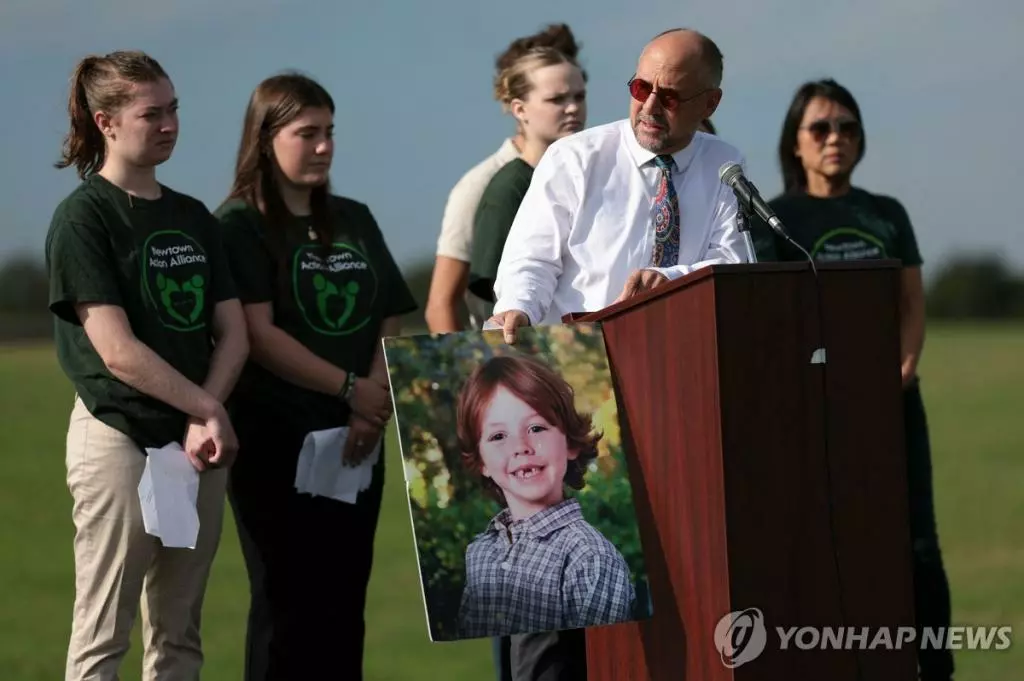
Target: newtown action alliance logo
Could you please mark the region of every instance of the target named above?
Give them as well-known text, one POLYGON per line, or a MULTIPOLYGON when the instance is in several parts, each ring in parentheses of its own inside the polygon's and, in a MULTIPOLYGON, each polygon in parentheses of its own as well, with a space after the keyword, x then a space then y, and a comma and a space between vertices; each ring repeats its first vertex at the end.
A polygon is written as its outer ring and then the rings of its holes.
POLYGON ((310 328, 323 335, 340 336, 351 334, 361 330, 373 319, 379 284, 376 273, 364 253, 348 243, 334 243, 327 253, 322 253, 319 245, 307 244, 296 250, 292 271, 294 297, 300 311, 310 328))
MULTIPOLYGON (((918 631, 913 627, 854 627, 776 626, 773 644, 780 650, 897 650, 911 646, 929 649, 972 650, 1006 650, 1012 646, 1012 626, 979 627, 971 626, 954 626, 947 628, 924 628, 918 645, 918 631)), ((763 613, 758 607, 729 612, 719 620, 714 630, 714 640, 723 665, 729 668, 737 668, 758 658, 768 646, 769 632, 763 613)))
POLYGON ((166 328, 181 332, 189 332, 201 329, 205 326, 207 306, 206 294, 210 271, 206 253, 198 241, 184 232, 177 230, 161 230, 150 235, 143 244, 141 256, 143 292, 161 324, 166 328))

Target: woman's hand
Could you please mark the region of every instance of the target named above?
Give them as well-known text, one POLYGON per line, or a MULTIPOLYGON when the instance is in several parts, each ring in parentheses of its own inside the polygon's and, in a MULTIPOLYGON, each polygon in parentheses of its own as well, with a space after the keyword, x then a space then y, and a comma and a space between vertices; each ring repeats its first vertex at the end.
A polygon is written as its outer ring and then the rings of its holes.
POLYGON ((357 378, 353 389, 353 393, 349 403, 354 413, 380 430, 390 418, 392 409, 391 398, 387 381, 383 383, 373 378, 357 378))
POLYGON ((342 454, 343 463, 350 466, 357 466, 367 459, 373 451, 383 435, 382 429, 374 426, 371 422, 354 413, 349 420, 349 433, 342 454))
POLYGON ((239 448, 237 437, 226 411, 222 406, 209 418, 204 420, 193 417, 188 418, 183 447, 190 462, 197 471, 202 472, 209 468, 227 467, 233 463, 239 448))

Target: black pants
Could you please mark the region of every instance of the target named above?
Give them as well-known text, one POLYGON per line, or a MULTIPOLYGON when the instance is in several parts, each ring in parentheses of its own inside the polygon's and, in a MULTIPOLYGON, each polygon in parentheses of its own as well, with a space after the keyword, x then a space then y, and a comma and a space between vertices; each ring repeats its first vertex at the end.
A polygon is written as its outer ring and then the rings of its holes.
MULTIPOLYGON (((909 515, 912 546, 915 616, 918 632, 918 642, 922 640, 921 627, 949 629, 951 622, 951 609, 950 592, 938 540, 934 507, 930 443, 926 416, 918 380, 916 378, 904 391, 904 424, 906 441, 909 515)), ((919 650, 920 677, 922 681, 948 681, 952 676, 954 667, 952 651, 932 648, 919 650)))
POLYGON ((585 628, 569 630, 510 636, 510 665, 513 681, 587 681, 585 628))
POLYGON ((511 666, 511 639, 508 637, 496 637, 492 639, 492 654, 495 667, 496 677, 497 681, 513 681, 511 666))
POLYGON ((239 456, 231 472, 228 491, 250 580, 251 600, 246 639, 245 681, 276 681, 305 679, 354 681, 362 679, 365 601, 372 563, 373 545, 383 490, 384 460, 383 451, 370 488, 360 494, 356 505, 295 492, 294 485, 296 463, 305 432, 275 429, 280 422, 267 415, 264 419, 245 418, 236 426, 240 443, 239 456))

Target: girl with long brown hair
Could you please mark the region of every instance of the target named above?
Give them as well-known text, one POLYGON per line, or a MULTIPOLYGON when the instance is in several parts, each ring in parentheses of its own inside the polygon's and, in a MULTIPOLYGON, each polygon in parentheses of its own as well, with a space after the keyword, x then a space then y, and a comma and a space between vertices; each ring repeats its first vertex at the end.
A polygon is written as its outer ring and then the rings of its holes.
POLYGON ((384 427, 392 412, 381 337, 399 335, 399 318, 417 307, 368 206, 330 193, 329 172, 333 156, 334 100, 320 84, 302 74, 286 73, 263 80, 254 91, 247 108, 231 193, 217 212, 249 328, 251 356, 231 408, 240 441, 240 458, 232 470, 229 492, 250 577, 252 599, 249 619, 246 679, 362 678, 365 601, 383 484, 385 456, 380 452, 371 485, 352 503, 296 490, 297 463, 307 434, 347 427, 344 450, 336 453, 348 463, 361 463, 383 444, 384 427))
POLYGON ((237 451, 237 440, 223 404, 231 392, 248 352, 244 319, 222 249, 217 222, 200 201, 166 187, 156 179, 156 168, 170 158, 178 136, 177 99, 171 80, 156 61, 142 52, 118 52, 84 58, 73 72, 68 107, 70 128, 58 168, 75 167, 82 181, 55 209, 45 246, 58 359, 77 392, 67 435, 67 484, 74 501, 75 604, 65 679, 117 679, 141 599, 143 603, 143 680, 198 678, 202 664, 200 615, 209 572, 220 538, 227 467, 237 451), (193 547, 174 549, 146 532, 138 491, 148 451, 171 444, 180 445, 192 466, 200 472, 196 508, 200 527, 193 547))

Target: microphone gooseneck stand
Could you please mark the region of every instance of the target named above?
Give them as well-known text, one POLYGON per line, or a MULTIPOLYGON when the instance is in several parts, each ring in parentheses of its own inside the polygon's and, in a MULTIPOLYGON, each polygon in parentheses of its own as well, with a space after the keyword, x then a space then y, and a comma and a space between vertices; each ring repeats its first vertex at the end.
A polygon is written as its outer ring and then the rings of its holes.
POLYGON ((739 192, 735 192, 737 200, 737 215, 736 217, 737 227, 743 236, 745 245, 748 252, 748 258, 747 262, 753 264, 757 263, 757 257, 750 231, 750 215, 752 214, 750 205, 740 197, 739 192))

